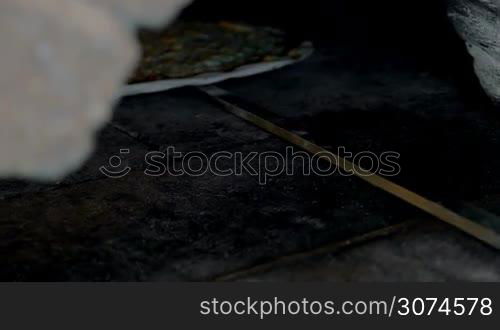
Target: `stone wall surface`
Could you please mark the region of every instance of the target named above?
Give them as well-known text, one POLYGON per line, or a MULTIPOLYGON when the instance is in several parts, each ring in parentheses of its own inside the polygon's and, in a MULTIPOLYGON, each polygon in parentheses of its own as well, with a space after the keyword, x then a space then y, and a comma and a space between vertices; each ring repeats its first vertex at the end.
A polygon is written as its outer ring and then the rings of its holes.
POLYGON ((476 73, 484 89, 491 98, 496 102, 500 103, 500 0, 450 0, 450 11, 449 15, 457 30, 464 40, 470 53, 474 58, 475 67, 476 73))

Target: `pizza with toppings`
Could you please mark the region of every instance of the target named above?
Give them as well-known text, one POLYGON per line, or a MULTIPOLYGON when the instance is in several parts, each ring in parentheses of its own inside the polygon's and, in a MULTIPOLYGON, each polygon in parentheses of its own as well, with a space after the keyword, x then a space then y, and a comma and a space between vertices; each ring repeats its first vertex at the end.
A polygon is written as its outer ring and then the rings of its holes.
POLYGON ((298 43, 291 40, 282 31, 268 27, 256 27, 239 23, 225 22, 210 23, 202 22, 184 22, 180 21, 160 32, 142 31, 139 36, 142 45, 143 55, 138 68, 130 80, 130 84, 149 82, 161 80, 186 78, 214 72, 227 72, 248 64, 279 61, 285 59, 297 59, 302 56, 298 43))

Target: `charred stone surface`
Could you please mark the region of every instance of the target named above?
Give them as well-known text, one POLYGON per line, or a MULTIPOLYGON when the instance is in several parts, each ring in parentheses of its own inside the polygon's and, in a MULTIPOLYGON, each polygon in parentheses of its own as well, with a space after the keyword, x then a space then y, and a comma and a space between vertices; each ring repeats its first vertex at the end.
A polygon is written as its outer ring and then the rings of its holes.
MULTIPOLYGON (((182 152, 201 151, 209 155, 219 151, 247 153, 276 151, 284 155, 286 144, 211 105, 196 92, 186 89, 126 98, 118 105, 111 123, 100 135, 99 148, 81 171, 59 185, 32 190, 26 185, 16 192, 12 184, 0 184, 0 192, 6 188, 5 199, 0 202, 0 280, 203 280, 216 278, 291 254, 306 252, 324 245, 348 240, 372 231, 414 219, 425 222, 427 216, 354 178, 335 176, 323 177, 302 175, 300 160, 294 175, 273 177, 265 187, 252 175, 222 177, 213 175, 151 177, 144 174, 144 154, 149 151, 164 150, 170 145, 182 152), (107 179, 98 169, 123 148, 130 148, 130 154, 125 157, 133 171, 122 179, 107 179)), ((410 56, 404 60, 387 51, 371 58, 371 63, 359 61, 354 50, 337 46, 333 49, 319 49, 314 56, 299 65, 260 76, 224 83, 222 87, 279 115, 297 130, 308 129, 321 144, 334 150, 340 144, 352 152, 368 150, 378 153, 392 149, 401 153, 402 175, 393 179, 449 205, 449 199, 470 201, 499 214, 500 179, 497 153, 499 122, 465 104, 452 79, 443 79, 416 65, 410 56), (426 162, 430 157, 440 167, 436 173, 426 162)), ((437 230, 422 228, 409 235, 389 237, 384 241, 349 247, 345 254, 338 251, 324 258, 307 258, 300 263, 275 266, 269 274, 254 274, 241 278, 255 280, 287 280, 312 278, 330 280, 498 280, 500 272, 498 253, 453 229, 440 226, 437 230)), ((231 164, 221 163, 222 169, 231 164)))

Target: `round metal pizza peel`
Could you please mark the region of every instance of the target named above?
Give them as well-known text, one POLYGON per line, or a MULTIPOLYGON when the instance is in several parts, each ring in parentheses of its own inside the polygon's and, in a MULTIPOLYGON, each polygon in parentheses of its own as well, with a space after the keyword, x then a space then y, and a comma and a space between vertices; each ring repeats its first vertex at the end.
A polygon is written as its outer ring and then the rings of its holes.
POLYGON ((245 65, 239 67, 233 70, 225 72, 215 72, 202 74, 187 78, 161 80, 150 82, 131 84, 124 86, 121 92, 121 97, 128 96, 165 91, 172 89, 190 86, 205 86, 221 82, 230 79, 247 77, 272 71, 303 61, 313 54, 314 48, 311 42, 306 41, 301 44, 297 50, 300 56, 295 59, 290 58, 271 62, 263 62, 245 65))

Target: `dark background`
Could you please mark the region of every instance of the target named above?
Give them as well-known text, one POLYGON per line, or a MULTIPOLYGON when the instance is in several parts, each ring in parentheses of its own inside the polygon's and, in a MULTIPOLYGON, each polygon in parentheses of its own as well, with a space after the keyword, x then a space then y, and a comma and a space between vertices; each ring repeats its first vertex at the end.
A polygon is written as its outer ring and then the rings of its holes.
POLYGON ((417 1, 383 0, 379 1, 367 0, 312 0, 299 2, 272 0, 197 0, 184 11, 183 18, 209 21, 218 20, 228 20, 241 21, 253 24, 269 25, 280 28, 297 37, 314 41, 316 47, 332 49, 336 47, 347 47, 357 49, 361 61, 367 60, 371 57, 398 57, 413 60, 415 65, 437 76, 453 80, 462 91, 465 101, 477 103, 478 99, 486 100, 473 71, 472 59, 467 51, 464 43, 455 31, 447 15, 448 0, 421 0, 417 1))
POLYGON ((309 34, 314 34, 316 39, 329 39, 357 41, 357 39, 374 44, 399 42, 428 44, 428 40, 435 45, 440 45, 443 37, 450 37, 446 12, 446 0, 423 0, 417 1, 383 0, 379 1, 367 0, 354 1, 350 0, 312 0, 299 2, 271 0, 243 0, 239 1, 225 0, 197 0, 185 13, 206 18, 246 20, 255 23, 270 24, 294 31, 309 34))

